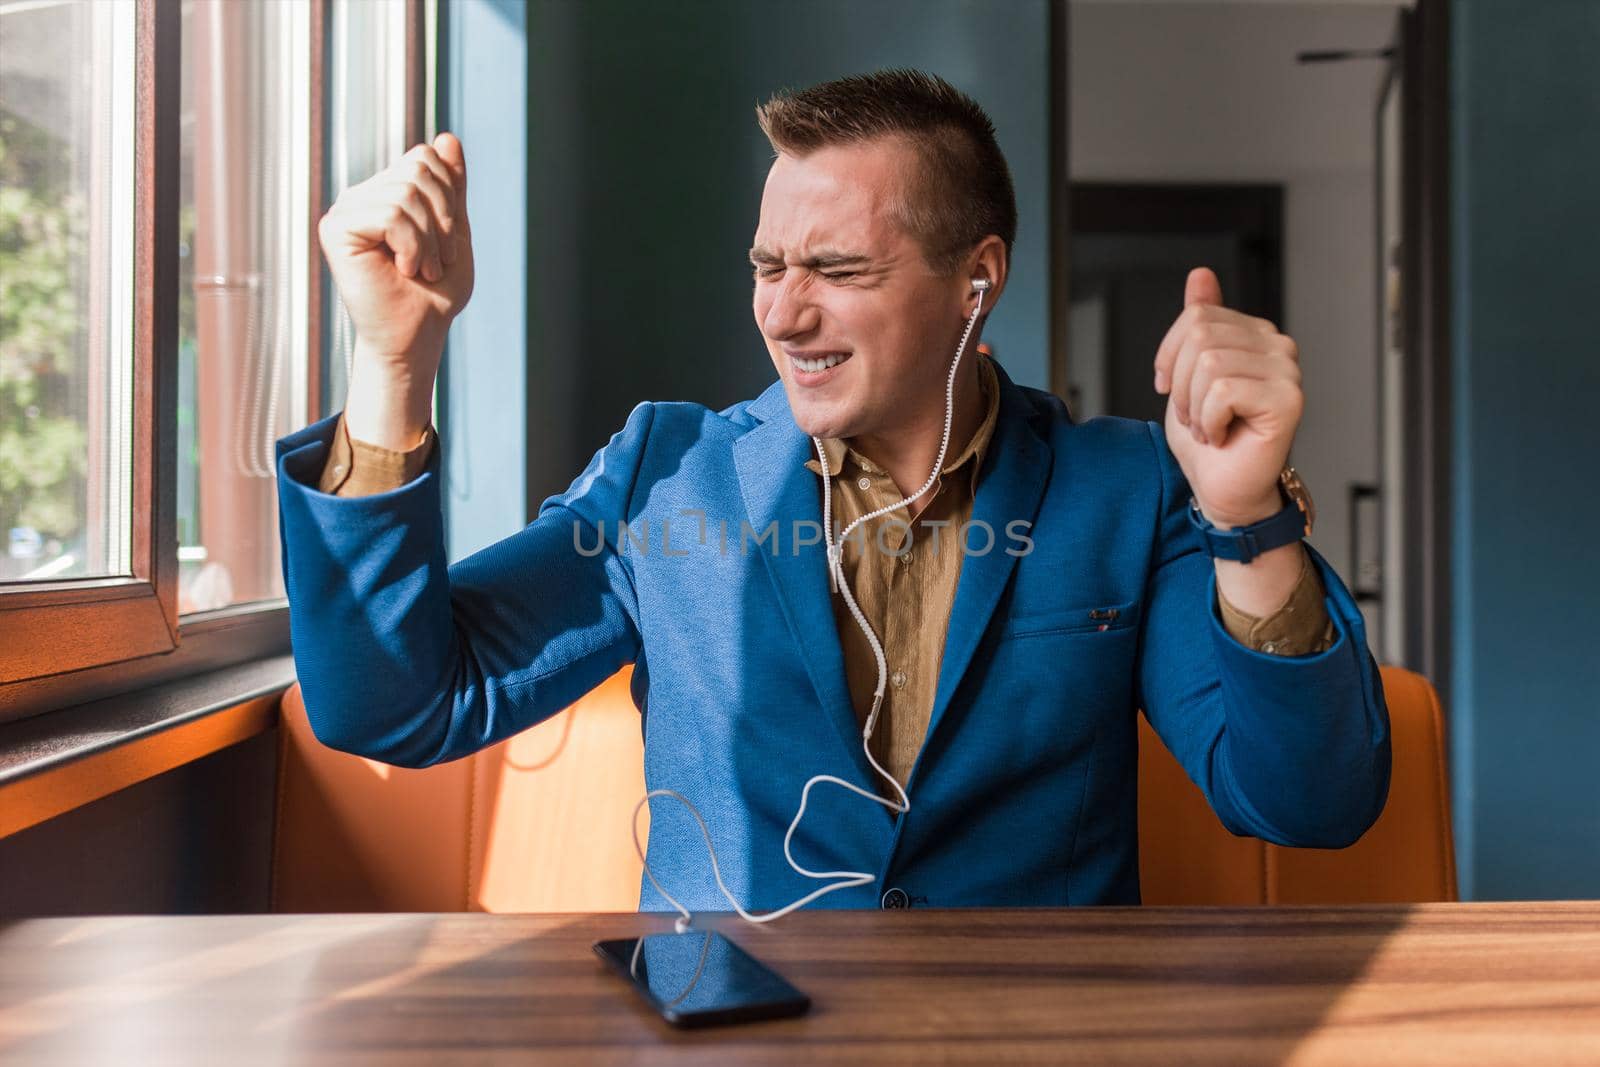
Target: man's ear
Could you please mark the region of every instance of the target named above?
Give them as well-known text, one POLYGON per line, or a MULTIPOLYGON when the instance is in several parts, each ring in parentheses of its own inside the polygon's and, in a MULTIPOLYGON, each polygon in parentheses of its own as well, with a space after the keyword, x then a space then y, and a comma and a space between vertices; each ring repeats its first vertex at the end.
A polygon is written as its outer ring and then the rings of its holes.
POLYGON ((977 304, 978 292, 970 287, 970 280, 981 278, 989 281, 989 286, 982 296, 985 317, 993 309, 1005 287, 1007 278, 1008 258, 1004 241, 996 235, 989 235, 979 242, 967 259, 967 267, 963 274, 966 290, 962 307, 962 318, 969 317, 977 304))

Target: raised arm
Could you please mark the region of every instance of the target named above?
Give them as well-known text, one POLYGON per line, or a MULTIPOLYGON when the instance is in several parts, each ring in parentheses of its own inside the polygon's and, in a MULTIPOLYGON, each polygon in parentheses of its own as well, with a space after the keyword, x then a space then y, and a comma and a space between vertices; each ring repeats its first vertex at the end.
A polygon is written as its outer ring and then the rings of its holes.
POLYGON ((449 323, 472 293, 473 263, 465 205, 465 164, 459 142, 447 133, 341 197, 320 225, 321 244, 358 335, 347 411, 285 438, 278 445, 280 525, 296 667, 312 729, 329 746, 396 764, 420 766, 460 757, 503 739, 566 707, 638 654, 637 611, 628 566, 608 545, 593 551, 594 532, 626 518, 654 414, 642 404, 566 493, 545 502, 534 524, 454 566, 446 566, 438 451, 427 448, 431 395, 449 323), (365 495, 336 494, 331 461, 342 424, 356 445, 400 457, 382 485, 367 481, 365 495), (574 523, 590 533, 580 553, 574 540, 574 523))
POLYGON ((1325 607, 1335 630, 1331 647, 1311 655, 1283 656, 1248 648, 1228 633, 1217 610, 1216 570, 1186 518, 1190 490, 1158 424, 1149 423, 1152 449, 1162 482, 1161 502, 1140 644, 1138 699, 1151 723, 1229 831, 1289 846, 1335 848, 1354 843, 1380 815, 1387 797, 1391 758, 1388 715, 1378 671, 1368 649, 1362 616, 1351 594, 1319 554, 1304 546, 1326 589, 1325 607))

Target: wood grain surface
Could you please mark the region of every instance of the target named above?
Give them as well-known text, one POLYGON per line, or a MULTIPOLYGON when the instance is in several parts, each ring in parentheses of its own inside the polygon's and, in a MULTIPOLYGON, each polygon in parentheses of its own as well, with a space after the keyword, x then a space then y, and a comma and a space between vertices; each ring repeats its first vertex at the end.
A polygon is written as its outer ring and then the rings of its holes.
POLYGON ((810 994, 814 1008, 804 1018, 685 1033, 666 1026, 590 950, 596 939, 671 929, 662 916, 449 914, 130 917, 22 920, 0 925, 0 1063, 443 1063, 1078 1063, 1513 1064, 1600 1063, 1600 903, 1561 902, 1317 908, 1132 908, 988 911, 802 912, 760 929, 723 916, 707 920, 810 994))

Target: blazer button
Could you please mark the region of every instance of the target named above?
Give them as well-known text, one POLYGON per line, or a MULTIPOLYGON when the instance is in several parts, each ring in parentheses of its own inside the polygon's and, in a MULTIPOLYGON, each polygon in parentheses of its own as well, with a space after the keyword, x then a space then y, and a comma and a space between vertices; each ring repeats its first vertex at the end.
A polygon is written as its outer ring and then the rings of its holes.
POLYGON ((883 910, 908 908, 910 904, 908 895, 901 888, 891 888, 883 894, 881 903, 883 910))

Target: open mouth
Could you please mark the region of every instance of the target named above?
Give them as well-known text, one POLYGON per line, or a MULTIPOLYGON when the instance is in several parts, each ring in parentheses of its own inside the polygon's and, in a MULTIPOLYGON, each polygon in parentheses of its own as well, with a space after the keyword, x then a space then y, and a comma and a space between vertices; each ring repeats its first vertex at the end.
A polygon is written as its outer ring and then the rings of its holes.
POLYGON ((797 380, 804 384, 818 384, 830 377, 835 370, 850 359, 852 354, 847 352, 824 353, 809 357, 803 357, 790 354, 789 359, 797 380))

